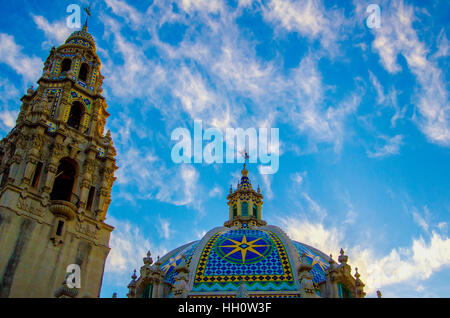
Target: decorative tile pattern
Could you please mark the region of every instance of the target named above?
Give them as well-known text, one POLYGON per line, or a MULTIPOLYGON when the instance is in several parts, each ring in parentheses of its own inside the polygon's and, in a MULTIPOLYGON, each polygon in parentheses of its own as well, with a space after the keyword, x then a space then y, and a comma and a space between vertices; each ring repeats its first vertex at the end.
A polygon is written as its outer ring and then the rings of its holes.
POLYGON ((76 38, 75 39, 71 39, 66 42, 66 44, 73 44, 80 45, 84 47, 90 48, 91 46, 91 44, 87 41, 82 39, 76 38))
POLYGON ((291 266, 284 246, 278 237, 269 231, 246 229, 240 230, 231 230, 216 233, 207 243, 201 255, 195 275, 193 291, 222 291, 237 290, 241 281, 244 281, 248 290, 295 290, 291 266))
POLYGON ((49 122, 47 123, 48 127, 48 132, 52 134, 56 132, 56 124, 52 122, 49 122))
POLYGON ((51 107, 51 117, 54 118, 55 116, 57 107, 58 107, 62 91, 62 89, 61 88, 58 88, 54 89, 47 89, 46 92, 46 97, 49 93, 53 93, 55 96, 56 97, 52 106, 51 107))
POLYGON ((171 284, 175 284, 175 277, 177 273, 174 269, 178 265, 179 265, 182 259, 182 255, 184 254, 186 258, 187 266, 189 266, 190 261, 192 258, 193 253, 199 242, 197 241, 190 244, 190 245, 183 249, 175 255, 174 255, 164 262, 160 267, 163 272, 165 276, 165 281, 171 284))
POLYGON ((329 266, 328 260, 314 252, 302 244, 296 241, 292 241, 299 254, 300 261, 302 261, 301 257, 303 252, 305 253, 307 262, 313 265, 312 273, 314 277, 313 282, 318 284, 326 280, 325 272, 329 266))
POLYGON ((103 158, 105 157, 105 153, 103 148, 101 147, 97 147, 97 155, 99 158, 103 158))

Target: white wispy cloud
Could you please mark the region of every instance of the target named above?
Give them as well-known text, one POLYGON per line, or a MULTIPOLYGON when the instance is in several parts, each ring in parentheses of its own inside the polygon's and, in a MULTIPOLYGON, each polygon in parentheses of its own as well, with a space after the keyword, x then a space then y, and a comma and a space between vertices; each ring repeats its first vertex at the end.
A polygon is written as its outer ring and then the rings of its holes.
POLYGON ((428 241, 421 237, 412 239, 412 243, 410 247, 400 247, 392 249, 388 255, 381 256, 370 248, 355 248, 350 250, 352 262, 357 265, 360 272, 364 279, 369 293, 373 293, 378 288, 384 287, 387 290, 391 286, 402 283, 415 282, 423 281, 431 277, 432 274, 437 272, 443 268, 450 265, 450 238, 434 231, 428 241))
POLYGON ((296 189, 300 189, 303 184, 305 176, 308 173, 304 172, 300 173, 301 172, 297 172, 293 174, 292 174, 290 178, 294 183, 296 189))
POLYGON ((216 186, 210 190, 208 194, 209 197, 220 197, 223 193, 223 191, 221 187, 217 186, 216 186))
POLYGON ((223 5, 223 1, 219 0, 181 0, 180 2, 181 6, 185 11, 190 13, 194 11, 199 11, 207 13, 216 13, 223 9, 224 3, 223 5))
POLYGON ((375 38, 372 44, 373 49, 379 54, 381 63, 387 71, 394 74, 402 70, 398 58, 401 54, 405 59, 411 73, 415 75, 419 88, 415 98, 415 104, 417 108, 417 115, 416 122, 421 130, 431 142, 446 146, 450 145, 450 111, 449 96, 443 71, 439 68, 437 63, 428 57, 430 51, 424 42, 420 41, 413 24, 418 18, 415 14, 415 9, 401 1, 386 2, 383 12, 381 27, 373 29, 375 38))
POLYGON ((392 137, 384 136, 380 136, 380 139, 384 140, 384 144, 376 146, 374 151, 372 151, 368 150, 367 153, 368 157, 373 158, 382 158, 394 155, 398 155, 400 151, 400 148, 403 143, 404 136, 400 135, 397 135, 392 137))
POLYGON ((381 254, 374 249, 369 242, 363 245, 351 244, 345 234, 345 229, 341 227, 327 226, 322 222, 310 221, 302 217, 291 216, 283 219, 282 224, 291 239, 316 247, 327 255, 332 254, 335 258, 342 247, 349 256, 349 263, 353 268, 357 267, 363 281, 366 285, 365 291, 373 297, 376 290, 379 289, 388 291, 396 286, 413 283, 417 284, 426 280, 441 269, 450 265, 450 238, 444 234, 433 231, 428 240, 421 237, 412 239, 411 246, 394 248, 385 254, 381 254))
POLYGON ((19 92, 17 88, 7 79, 0 79, 0 103, 1 101, 0 110, 0 126, 2 129, 9 130, 15 126, 16 121, 18 114, 20 105, 19 98, 19 92))
POLYGON ((160 234, 161 237, 167 240, 170 239, 172 231, 170 228, 171 224, 169 220, 164 219, 159 216, 159 223, 158 230, 160 234))
POLYGON ((126 22, 134 28, 140 26, 144 23, 145 19, 144 15, 138 10, 124 1, 118 0, 105 0, 105 2, 109 8, 113 11, 113 13, 124 18, 126 22))
POLYGON ((43 47, 46 48, 53 46, 58 46, 65 42, 68 37, 75 30, 67 27, 66 20, 57 21, 50 23, 45 17, 37 15, 31 14, 33 20, 36 25, 39 29, 43 31, 47 39, 47 41, 43 43, 43 47))
POLYGON ((336 10, 330 9, 326 9, 322 1, 310 0, 302 1, 280 0, 271 0, 266 7, 263 7, 263 13, 266 20, 271 22, 278 27, 282 27, 288 31, 295 31, 308 38, 314 40, 318 39, 321 43, 323 47, 328 49, 332 47, 336 50, 336 42, 343 32, 340 32, 347 23, 343 14, 336 10))
POLYGON ((151 241, 144 233, 143 229, 138 224, 134 224, 129 221, 117 219, 113 217, 108 217, 107 222, 116 228, 112 232, 109 244, 111 249, 105 265, 105 273, 113 273, 115 282, 125 287, 129 282, 132 270, 136 269, 139 273, 139 269, 143 264, 142 258, 146 256, 147 252, 150 250, 155 261, 158 255, 161 256, 165 255, 167 251, 164 247, 151 241))
MULTIPOLYGON (((220 15, 203 14, 198 16, 194 22, 181 14, 176 14, 166 8, 166 3, 154 3, 149 7, 144 18, 147 28, 134 42, 127 41, 120 25, 114 18, 105 15, 101 18, 107 28, 106 37, 114 40, 114 50, 121 55, 123 63, 108 59, 105 63, 107 69, 115 72, 105 72, 105 84, 114 95, 127 100, 129 89, 133 90, 133 97, 147 100, 163 114, 167 127, 185 120, 184 114, 188 114, 191 119, 202 119, 205 125, 221 128, 237 125, 245 127, 265 122, 270 118, 269 125, 277 125, 279 113, 287 112, 290 116, 283 116, 282 121, 287 123, 298 129, 299 133, 308 135, 313 143, 322 142, 333 144, 338 153, 341 148, 347 128, 345 124, 346 119, 355 112, 358 106, 360 91, 348 96, 333 107, 326 107, 322 96, 327 92, 322 83, 322 77, 317 66, 318 57, 311 53, 301 61, 300 65, 287 75, 280 68, 282 61, 277 60, 271 61, 263 60, 255 54, 255 42, 243 36, 236 22, 244 7, 239 7, 234 10, 227 6, 222 7, 220 15), (160 39, 158 31, 161 25, 170 22, 186 23, 187 29, 183 40, 176 46, 169 45, 160 39), (158 61, 146 56, 145 51, 146 47, 153 47, 164 52, 158 61), (152 40, 140 43, 140 38, 145 38, 145 32, 149 32, 152 40), (244 106, 239 100, 249 100, 244 106), (210 28, 198 28, 205 24, 210 28)), ((186 8, 193 8, 193 2, 185 2, 186 8)))
POLYGON ((0 62, 6 64, 14 70, 18 74, 22 76, 25 82, 35 82, 38 78, 42 71, 43 63, 41 59, 37 57, 30 57, 22 53, 22 47, 15 42, 15 38, 8 34, 0 33, 0 62))

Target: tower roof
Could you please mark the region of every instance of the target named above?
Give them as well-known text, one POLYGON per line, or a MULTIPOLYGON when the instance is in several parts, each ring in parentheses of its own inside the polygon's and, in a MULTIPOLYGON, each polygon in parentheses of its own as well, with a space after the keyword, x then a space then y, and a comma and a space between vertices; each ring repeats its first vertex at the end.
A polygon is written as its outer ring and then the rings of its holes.
POLYGON ((79 45, 85 47, 90 48, 94 51, 96 51, 96 45, 95 41, 93 37, 90 33, 88 33, 87 27, 85 24, 82 29, 83 30, 73 32, 68 38, 65 43, 66 44, 70 44, 79 45))

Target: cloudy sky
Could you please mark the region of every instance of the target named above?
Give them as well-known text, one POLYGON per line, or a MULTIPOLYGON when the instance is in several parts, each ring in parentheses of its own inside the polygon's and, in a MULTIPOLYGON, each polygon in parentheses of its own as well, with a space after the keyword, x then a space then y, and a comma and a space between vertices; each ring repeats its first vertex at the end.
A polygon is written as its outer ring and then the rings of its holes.
MULTIPOLYGON (((293 239, 313 245, 326 253, 337 256, 340 248, 344 248, 352 266, 358 267, 370 298, 379 288, 385 297, 450 297, 450 241, 448 228, 450 217, 450 170, 449 33, 450 8, 447 1, 356 1, 268 0, 211 0, 145 1, 105 0, 93 2, 89 30, 96 40, 105 78, 104 91, 111 115, 108 122, 118 153, 118 170, 107 221, 115 227, 103 282, 102 297, 110 297, 114 291, 125 298, 132 270, 142 265, 142 258, 149 248, 155 258, 185 243, 199 239, 211 228, 222 225, 228 216, 226 197, 231 184, 236 185, 242 164, 174 164, 171 159, 171 132, 178 127, 193 130, 194 120, 202 120, 204 128, 249 127, 280 128, 280 168, 275 175, 260 175, 260 163, 248 165, 253 186, 260 185, 265 198, 262 217, 268 222, 282 227, 293 239), (367 27, 368 7, 373 2, 381 7, 380 28, 367 27)), ((66 26, 67 8, 71 3, 83 5, 85 1, 1 0, 0 39, 0 133, 3 138, 14 125, 22 95, 39 77, 50 48, 62 44, 73 30, 66 26)))

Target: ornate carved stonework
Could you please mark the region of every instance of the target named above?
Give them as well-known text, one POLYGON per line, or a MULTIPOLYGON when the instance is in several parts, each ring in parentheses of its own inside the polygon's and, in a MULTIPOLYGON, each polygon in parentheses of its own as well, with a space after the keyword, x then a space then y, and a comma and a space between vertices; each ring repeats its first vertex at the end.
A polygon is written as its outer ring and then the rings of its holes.
MULTIPOLYGON (((96 219, 92 211, 101 211, 103 217, 107 212, 111 188, 114 181, 115 159, 108 150, 113 147, 111 136, 107 137, 108 146, 103 145, 104 137, 95 135, 97 130, 103 131, 108 116, 106 100, 97 92, 97 85, 103 78, 100 72, 101 62, 96 53, 95 42, 85 27, 70 36, 65 43, 51 51, 45 63, 43 72, 36 89, 30 87, 23 97, 18 120, 15 127, 0 143, 0 218, 17 218, 10 222, 1 222, 0 233, 0 260, 8 260, 14 253, 16 242, 22 240, 33 253, 22 253, 15 275, 27 278, 11 287, 12 297, 54 297, 54 286, 59 286, 63 280, 67 264, 74 264, 86 259, 93 260, 83 262, 83 272, 89 272, 89 281, 84 281, 81 294, 98 295, 103 273, 103 265, 109 250, 109 237, 113 228, 103 222, 104 218, 96 219), (87 78, 79 78, 80 67, 88 67, 87 78), (104 166, 108 166, 106 183, 99 171, 104 166), (107 158, 96 155, 99 148, 105 150, 107 158), (91 186, 95 186, 97 198, 89 195, 91 186), (64 253, 52 251, 64 248, 64 253), (88 202, 90 211, 84 211, 88 202), (49 247, 50 239, 54 245, 49 247)), ((0 274, 6 270, 3 266, 6 262, 0 262, 0 274)), ((4 289, 2 285, 0 298, 4 289)))
POLYGON ((19 198, 19 200, 17 202, 17 207, 20 211, 21 210, 28 212, 37 216, 42 217, 45 213, 45 209, 33 206, 33 201, 26 200, 21 198, 19 198))
POLYGON ((96 225, 85 222, 83 222, 77 221, 75 227, 77 232, 78 232, 94 239, 96 239, 97 234, 98 230, 96 226, 96 225))

